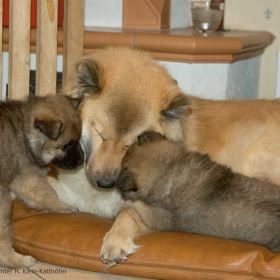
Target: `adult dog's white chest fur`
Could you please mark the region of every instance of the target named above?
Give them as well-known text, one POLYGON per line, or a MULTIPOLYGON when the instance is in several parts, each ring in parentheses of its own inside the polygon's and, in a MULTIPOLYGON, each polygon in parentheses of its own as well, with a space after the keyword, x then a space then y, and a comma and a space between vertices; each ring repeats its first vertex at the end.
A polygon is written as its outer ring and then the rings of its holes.
POLYGON ((115 217, 119 211, 123 201, 120 195, 116 189, 104 190, 99 190, 91 186, 85 175, 85 169, 86 168, 82 167, 77 170, 71 171, 63 171, 59 172, 58 178, 48 177, 49 182, 58 195, 60 200, 70 205, 78 208, 80 212, 85 212, 94 214, 102 217, 111 219, 115 217))

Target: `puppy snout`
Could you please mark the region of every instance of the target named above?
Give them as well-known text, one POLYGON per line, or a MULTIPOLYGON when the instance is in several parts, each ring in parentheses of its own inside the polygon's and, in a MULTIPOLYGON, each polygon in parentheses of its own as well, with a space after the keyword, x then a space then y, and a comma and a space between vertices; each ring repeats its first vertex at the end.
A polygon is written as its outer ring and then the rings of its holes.
POLYGON ((68 148, 67 153, 71 154, 73 159, 75 160, 77 166, 79 166, 84 163, 84 154, 81 146, 79 142, 75 142, 73 141, 72 145, 68 148))
POLYGON ((57 158, 53 160, 53 163, 57 165, 59 167, 64 169, 68 169, 70 170, 76 168, 82 164, 83 164, 84 160, 84 154, 80 145, 78 141, 71 140, 71 141, 64 146, 62 150, 64 151, 65 155, 61 158, 57 158))
POLYGON ((111 177, 107 176, 108 177, 103 177, 98 179, 97 182, 96 181, 98 187, 103 188, 111 188, 115 186, 116 184, 117 178, 115 176, 111 177))
POLYGON ((138 189, 133 176, 129 171, 125 170, 126 171, 122 171, 117 182, 117 183, 116 187, 122 192, 136 192, 138 189))

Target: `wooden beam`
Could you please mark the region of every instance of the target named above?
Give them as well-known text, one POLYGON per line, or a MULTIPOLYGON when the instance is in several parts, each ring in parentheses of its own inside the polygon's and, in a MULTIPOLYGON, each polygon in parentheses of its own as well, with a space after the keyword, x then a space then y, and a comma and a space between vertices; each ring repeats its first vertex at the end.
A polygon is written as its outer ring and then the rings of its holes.
POLYGON ((37 55, 36 64, 36 95, 43 96, 50 94, 56 94, 56 72, 57 50, 57 30, 58 8, 58 0, 38 0, 37 2, 38 6, 37 11, 37 42, 38 42, 36 51, 37 55))
POLYGON ((82 58, 83 54, 83 47, 84 25, 84 0, 65 0, 64 9, 64 39, 63 46, 64 44, 63 55, 63 89, 63 93, 67 94, 71 90, 73 77, 75 70, 75 64, 82 58))
MULTIPOLYGON (((128 31, 117 28, 90 28, 92 29, 84 32, 84 55, 89 55, 97 49, 110 45, 115 46, 126 46, 134 48, 143 49, 150 52, 156 59, 170 61, 175 61, 189 63, 229 63, 244 59, 248 59, 259 55, 273 42, 274 38, 271 33, 264 31, 232 31, 218 32, 207 37, 203 36, 203 33, 197 32, 190 28, 177 29, 157 32, 128 31)), ((8 52, 9 46, 8 28, 3 28, 3 50, 8 52)), ((58 31, 58 53, 63 55, 63 32, 60 28, 58 31)), ((36 50, 36 29, 31 29, 31 50, 34 54, 36 50)))
POLYGON ((0 100, 4 99, 3 96, 4 98, 2 91, 2 69, 3 57, 2 50, 3 52, 2 45, 2 31, 3 27, 2 23, 3 19, 3 0, 0 0, 0 100))
POLYGON ((30 14, 31 0, 14 0, 10 1, 9 28, 9 36, 10 40, 9 49, 9 98, 18 100, 26 98, 29 94, 29 81, 30 39, 30 14))

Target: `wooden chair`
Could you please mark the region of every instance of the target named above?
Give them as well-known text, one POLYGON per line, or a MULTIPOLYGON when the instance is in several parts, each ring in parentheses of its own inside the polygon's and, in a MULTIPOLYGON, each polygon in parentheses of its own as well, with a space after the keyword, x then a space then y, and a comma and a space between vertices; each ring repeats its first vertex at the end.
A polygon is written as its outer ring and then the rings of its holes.
MULTIPOLYGON (((9 67, 8 98, 20 100, 26 98, 29 94, 30 56, 31 51, 30 46, 30 34, 31 36, 30 22, 31 0, 9 0, 9 67)), ((57 52, 57 39, 58 29, 57 25, 58 13, 58 0, 37 0, 36 56, 36 95, 43 96, 49 94, 56 94, 57 52)), ((73 73, 75 64, 83 55, 84 12, 84 0, 64 0, 63 46, 63 87, 66 92, 69 87, 68 82, 73 73)), ((3 0, 0 0, 0 72, 0 89, 2 89, 1 85, 2 79, 2 61, 3 55, 2 50, 2 40, 3 28, 2 24, 3 10, 3 0)))

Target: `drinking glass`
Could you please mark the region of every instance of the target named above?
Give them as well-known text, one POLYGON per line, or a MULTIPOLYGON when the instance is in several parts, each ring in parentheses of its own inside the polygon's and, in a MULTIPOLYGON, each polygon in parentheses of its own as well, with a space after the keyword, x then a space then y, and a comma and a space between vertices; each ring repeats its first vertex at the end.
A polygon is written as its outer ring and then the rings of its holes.
POLYGON ((191 6, 192 22, 193 28, 203 32, 213 31, 217 31, 221 24, 223 17, 224 12, 223 7, 223 3, 219 5, 214 5, 209 1, 194 0, 191 2, 191 6))

